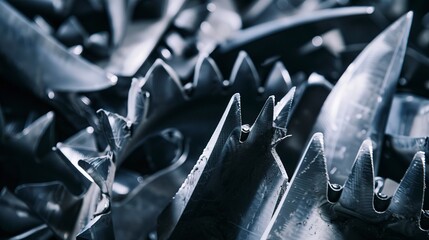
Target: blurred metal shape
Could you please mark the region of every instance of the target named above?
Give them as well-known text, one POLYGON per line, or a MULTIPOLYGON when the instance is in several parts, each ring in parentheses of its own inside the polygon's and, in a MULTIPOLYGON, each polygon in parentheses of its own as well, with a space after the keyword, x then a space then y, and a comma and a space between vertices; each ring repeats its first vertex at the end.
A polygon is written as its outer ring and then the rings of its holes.
POLYGON ((32 91, 38 96, 43 98, 50 97, 48 92, 55 91, 78 92, 96 91, 116 85, 117 77, 88 62, 80 57, 70 53, 51 37, 45 34, 37 27, 32 24, 23 16, 11 7, 4 1, 0 1, 0 31, 4 33, 0 43, 0 54, 4 63, 10 66, 8 74, 19 77, 19 83, 32 91))
POLYGON ((124 173, 119 172, 121 179, 115 179, 114 192, 115 200, 112 204, 113 223, 115 228, 115 234, 118 239, 146 239, 151 232, 155 230, 158 216, 168 204, 182 182, 182 176, 187 168, 182 166, 187 159, 189 150, 189 145, 187 140, 176 129, 167 129, 163 131, 147 137, 141 140, 140 152, 135 156, 139 156, 139 161, 136 161, 134 165, 129 166, 125 165, 125 169, 133 169, 133 172, 124 173), (163 145, 162 149, 157 150, 154 146, 158 147, 163 145))
POLYGON ((12 5, 25 12, 29 12, 33 14, 44 14, 50 16, 59 16, 63 17, 69 14, 74 4, 74 0, 39 0, 35 1, 29 0, 9 0, 8 2, 12 5))
POLYGON ((287 175, 274 149, 275 145, 286 137, 286 127, 294 90, 288 94, 274 108, 274 96, 268 99, 252 127, 241 125, 241 115, 239 95, 233 96, 220 122, 202 155, 188 177, 159 221, 160 226, 159 235, 161 239, 174 238, 198 238, 259 239, 272 216, 279 197, 285 189, 287 181, 287 175))
POLYGON ((56 235, 62 239, 73 239, 81 234, 83 239, 114 239, 113 228, 110 213, 110 199, 115 171, 115 167, 112 160, 112 154, 99 157, 79 160, 79 165, 91 178, 86 180, 89 187, 79 195, 72 194, 61 182, 52 182, 25 184, 18 186, 15 191, 20 198, 53 230, 56 235))
POLYGON ((403 61, 412 20, 412 13, 410 12, 399 19, 372 41, 346 70, 325 101, 312 132, 322 132, 326 140, 326 153, 328 170, 332 183, 343 184, 350 173, 353 162, 353 157, 357 152, 361 143, 364 139, 369 138, 373 141, 375 151, 374 156, 376 172, 379 164, 381 146, 387 119, 386 113, 390 107, 399 77, 403 61))
POLYGON ((428 149, 427 138, 429 134, 428 122, 429 124, 428 114, 429 100, 421 97, 410 94, 396 94, 393 100, 386 128, 386 136, 390 149, 405 159, 410 159, 415 151, 420 151, 429 152, 428 149))
MULTIPOLYGON (((353 33, 354 38, 349 37, 350 30, 349 26, 352 24, 355 26, 354 31, 364 31, 360 26, 365 26, 365 32, 370 36, 379 28, 373 23, 374 8, 370 7, 346 7, 341 8, 322 10, 277 20, 253 26, 238 32, 223 42, 215 49, 211 55, 216 62, 222 63, 221 68, 222 73, 227 72, 235 56, 241 51, 246 51, 252 58, 258 70, 260 71, 268 66, 269 67, 276 61, 282 61, 292 73, 305 70, 309 74, 321 68, 317 66, 306 67, 309 61, 315 61, 311 54, 308 58, 303 58, 303 54, 300 50, 306 42, 312 43, 312 39, 322 39, 323 34, 333 30, 337 30, 343 34, 326 41, 322 41, 322 45, 328 43, 332 45, 340 45, 342 38, 347 38, 347 43, 357 41, 366 41, 368 37, 364 37, 353 33), (285 46, 280 48, 277 46, 285 46)), ((311 47, 315 50, 321 49, 316 46, 311 47)), ((327 66, 324 66, 324 71, 326 71, 327 66)))
MULTIPOLYGON (((10 166, 16 166, 12 172, 3 172, 6 176, 10 176, 15 182, 9 183, 13 189, 17 184, 41 182, 60 180, 74 193, 79 193, 86 187, 82 184, 82 179, 78 173, 74 169, 70 169, 68 163, 63 161, 57 153, 51 150, 55 146, 54 121, 54 114, 49 112, 27 126, 17 134, 12 133, 6 135, 1 146, 6 154, 6 158, 3 164, 7 164, 10 166)), ((6 169, 10 169, 6 165, 6 169)))
POLYGON ((374 195, 374 171, 372 145, 372 140, 363 141, 350 175, 343 188, 329 182, 322 133, 316 133, 311 140, 299 165, 294 174, 274 216, 262 239, 360 239, 377 238, 388 239, 392 238, 423 239, 428 238, 428 232, 420 227, 420 216, 422 211, 425 175, 424 153, 418 152, 415 156, 402 180, 391 199, 385 198, 380 195, 374 195), (385 207, 381 209, 376 203, 384 202, 385 207))
POLYGON ((24 234, 32 235, 34 234, 28 233, 43 226, 42 222, 35 216, 27 206, 12 193, 6 188, 3 188, 0 193, 0 224, 1 222, 0 231, 0 238, 18 238, 19 235, 26 235, 24 234))
MULTIPOLYGON (((165 3, 166 9, 162 16, 158 19, 141 20, 135 21, 127 26, 127 30, 122 42, 107 61, 99 61, 98 65, 102 66, 107 71, 120 76, 134 76, 145 62, 158 43, 165 32, 166 32, 172 21, 187 0, 170 0, 165 3)), ((116 11, 116 8, 112 7, 112 11, 116 11)), ((118 19, 118 26, 120 22, 118 19)))

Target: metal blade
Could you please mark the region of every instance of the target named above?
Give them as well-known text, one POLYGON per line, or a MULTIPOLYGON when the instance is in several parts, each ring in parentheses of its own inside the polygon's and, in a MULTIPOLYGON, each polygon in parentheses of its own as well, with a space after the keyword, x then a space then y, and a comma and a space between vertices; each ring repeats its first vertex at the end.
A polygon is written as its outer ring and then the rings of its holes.
POLYGON ((399 76, 405 52, 412 19, 412 13, 408 13, 394 23, 369 44, 348 68, 339 80, 325 102, 312 132, 324 132, 326 144, 326 153, 328 168, 332 183, 343 185, 350 173, 354 158, 362 141, 369 137, 374 143, 374 167, 377 172, 381 142, 387 120, 385 113, 390 106, 399 76))

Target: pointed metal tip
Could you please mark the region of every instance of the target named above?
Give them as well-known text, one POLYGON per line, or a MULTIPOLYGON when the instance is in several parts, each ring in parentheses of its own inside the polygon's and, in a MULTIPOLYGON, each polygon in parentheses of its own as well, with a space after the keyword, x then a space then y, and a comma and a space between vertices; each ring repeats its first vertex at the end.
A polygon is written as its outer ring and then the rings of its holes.
POLYGON ((166 62, 161 59, 157 58, 159 59, 156 59, 152 66, 151 66, 146 74, 146 79, 149 75, 150 76, 155 73, 163 72, 165 73, 174 80, 179 79, 178 75, 176 73, 173 68, 166 63, 166 62))
POLYGON ((311 142, 310 140, 311 144, 310 142, 311 145, 315 144, 315 146, 320 146, 320 148, 323 148, 323 138, 324 138, 323 134, 324 133, 319 132, 315 133, 312 137, 311 142))
POLYGON ((249 137, 257 135, 265 134, 265 133, 267 129, 271 129, 273 127, 275 98, 273 97, 275 96, 270 96, 266 101, 254 123, 251 130, 249 137))
POLYGON ((194 94, 201 96, 205 96, 210 93, 216 92, 221 90, 223 85, 222 86, 223 77, 217 65, 213 59, 205 55, 201 55, 198 59, 195 67, 193 80, 194 94))
POLYGON ((360 148, 358 153, 357 158, 359 157, 366 156, 370 156, 372 159, 373 147, 373 143, 371 139, 365 139, 362 144, 360 148))
POLYGON ((277 61, 268 76, 264 84, 265 92, 265 93, 272 94, 276 94, 276 96, 282 96, 284 93, 292 88, 294 84, 293 84, 289 73, 281 61, 277 61))
POLYGON ((350 210, 357 212, 362 215, 370 218, 376 215, 373 204, 374 198, 374 180, 373 157, 373 151, 372 142, 370 139, 366 139, 362 143, 357 155, 349 176, 345 184, 339 200, 342 206, 350 210))
POLYGON ((251 86, 257 89, 258 88, 260 87, 260 82, 259 75, 257 71, 253 62, 249 56, 246 51, 240 51, 234 64, 231 72, 230 79, 229 79, 232 84, 240 84, 239 80, 244 82, 243 83, 241 83, 247 86, 251 86), (253 82, 248 82, 251 81, 253 82))
POLYGON ((235 93, 231 98, 230 102, 240 102, 241 101, 240 98, 241 98, 240 93, 235 93))
POLYGON ((292 108, 294 97, 295 97, 296 87, 292 87, 288 92, 276 105, 274 109, 274 119, 276 127, 286 129, 290 118, 290 113, 292 108))
POLYGON ((386 32, 396 32, 398 33, 393 35, 401 34, 398 36, 403 36, 398 38, 399 41, 404 42, 400 45, 406 45, 407 41, 400 40, 404 38, 407 40, 410 32, 413 19, 413 12, 411 11, 405 14, 388 27, 385 31, 386 32))
POLYGON ((425 186, 425 156, 424 152, 417 152, 414 157, 410 165, 405 174, 392 198, 391 204, 388 209, 391 212, 411 221, 419 219, 421 211, 423 206, 425 186))

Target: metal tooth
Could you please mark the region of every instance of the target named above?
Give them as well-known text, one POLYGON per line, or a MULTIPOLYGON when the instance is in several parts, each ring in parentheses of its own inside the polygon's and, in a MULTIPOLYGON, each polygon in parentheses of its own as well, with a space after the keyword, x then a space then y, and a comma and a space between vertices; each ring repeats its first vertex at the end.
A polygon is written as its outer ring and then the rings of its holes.
POLYGON ((158 222, 158 231, 160 240, 168 238, 171 234, 180 217, 184 211, 206 167, 210 168, 213 163, 209 163, 210 157, 221 150, 226 142, 231 132, 235 129, 241 129, 240 98, 240 94, 234 94, 231 99, 220 121, 207 145, 210 146, 205 148, 203 153, 175 196, 174 199, 169 206, 165 209, 158 222))
POLYGON ((232 69, 231 74, 229 80, 234 89, 238 90, 239 88, 243 94, 248 93, 257 93, 261 84, 257 71, 251 59, 246 52, 240 51, 232 69))
POLYGON ((368 139, 362 143, 350 174, 343 188, 339 202, 341 206, 358 214, 368 219, 374 218, 378 216, 374 208, 374 178, 372 141, 368 139))
POLYGON ((392 198, 391 204, 388 206, 387 212, 391 213, 393 218, 393 223, 389 227, 393 228, 397 231, 399 231, 405 235, 410 237, 420 233, 420 215, 422 210, 425 190, 425 156, 423 152, 417 152, 415 155, 409 167, 392 198))
POLYGON ((40 157, 47 153, 51 151, 52 146, 56 143, 53 134, 53 128, 54 112, 48 112, 48 113, 39 118, 34 122, 30 125, 26 127, 23 131, 13 137, 13 142, 19 142, 20 145, 27 149, 32 149, 33 154, 40 157))
POLYGON ((385 113, 388 109, 391 103, 403 61, 412 20, 412 13, 408 13, 390 26, 369 44, 347 69, 333 89, 324 104, 312 132, 323 132, 326 140, 326 153, 330 176, 333 183, 344 184, 350 172, 353 162, 354 156, 357 152, 362 141, 369 137, 374 143, 374 166, 377 171, 379 160, 379 154, 386 121, 385 113))
POLYGON ((149 107, 149 101, 150 93, 141 91, 141 81, 137 79, 133 78, 132 81, 131 86, 129 90, 127 105, 127 117, 126 117, 133 125, 137 125, 141 123, 144 118, 145 120, 149 107))
POLYGON ((87 213, 92 218, 80 232, 77 236, 77 239, 88 239, 93 240, 102 239, 111 240, 115 239, 113 228, 111 209, 111 203, 112 189, 116 168, 112 160, 113 154, 109 154, 98 158, 86 159, 79 161, 79 165, 90 175, 99 188, 100 193, 91 194, 91 192, 87 193, 87 199, 88 197, 90 202, 95 200, 95 209, 87 213))
POLYGON ((114 164, 112 161, 112 155, 100 156, 102 157, 90 158, 84 159, 79 161, 79 166, 83 168, 92 178, 97 185, 98 185, 101 190, 101 192, 110 196, 111 196, 112 192, 112 188, 114 175, 116 169, 114 164))
POLYGON ((195 67, 195 71, 193 81, 194 92, 193 95, 195 97, 204 96, 208 93, 219 93, 221 90, 223 78, 221 73, 216 64, 210 57, 203 56, 198 59, 195 67))
POLYGON ((288 124, 287 133, 292 136, 291 141, 284 141, 280 143, 277 149, 280 156, 286 169, 296 169, 303 152, 307 145, 308 139, 311 135, 312 128, 322 105, 332 88, 332 85, 325 79, 316 78, 313 73, 307 80, 297 86, 294 98, 295 103, 292 107, 288 124), (314 101, 314 99, 318 99, 318 101, 314 101))
POLYGON ((323 137, 322 133, 316 133, 312 137, 303 157, 293 176, 285 193, 281 199, 271 221, 262 238, 263 239, 313 239, 321 237, 313 234, 318 229, 322 229, 330 226, 320 218, 320 214, 325 214, 323 210, 319 209, 326 201, 327 195, 328 179, 326 167, 326 162, 324 154, 323 137))
MULTIPOLYGON (((201 156, 208 158, 206 166, 201 174, 198 183, 194 184, 191 197, 186 203, 178 221, 170 235, 162 235, 162 238, 171 237, 171 238, 216 237, 222 236, 227 238, 246 239, 258 239, 269 222, 274 211, 277 201, 287 182, 287 175, 275 152, 272 142, 274 137, 274 97, 270 97, 266 102, 255 122, 250 129, 248 137, 244 140, 240 137, 241 127, 231 131, 226 139, 221 138, 215 143, 217 148, 210 154, 201 156), (195 228, 198 230, 188 231, 195 228), (219 146, 219 142, 224 144, 219 146)), ((210 148, 215 145, 209 143, 206 148, 210 148)), ((175 201, 181 201, 176 195, 175 201)), ((202 166, 195 165, 198 169, 202 166)), ((184 183, 183 188, 188 183, 184 183)))
POLYGON ((149 114, 155 110, 162 112, 173 102, 177 102, 176 103, 184 101, 187 97, 185 93, 182 85, 179 79, 174 70, 160 59, 157 59, 145 76, 144 83, 141 87, 142 91, 147 91, 153 96, 158 96, 155 98, 150 98, 150 105, 149 114))
POLYGON ((58 44, 52 37, 43 34, 39 29, 28 22, 25 18, 10 7, 5 1, 0 1, 0 31, 6 33, 0 41, 0 54, 9 61, 15 71, 20 72, 21 82, 25 87, 32 86, 30 90, 34 92, 37 96, 45 98, 47 91, 61 91, 80 92, 101 90, 116 84, 117 78, 109 75, 98 67, 89 63, 78 56, 70 53, 63 47, 58 44), (33 81, 35 75, 39 81, 33 81))
POLYGON ((293 86, 293 84, 290 76, 288 71, 286 69, 282 62, 276 62, 274 66, 269 75, 265 84, 265 91, 270 93, 271 94, 278 93, 279 89, 283 89, 290 90, 293 86))
POLYGON ((274 119, 275 117, 274 123, 275 127, 285 129, 288 125, 290 119, 291 111, 296 90, 296 87, 292 87, 288 92, 276 105, 274 109, 274 119))
POLYGON ((250 131, 248 139, 250 141, 256 141, 256 139, 265 137, 265 135, 270 134, 270 130, 274 129, 273 128, 274 116, 274 101, 275 101, 273 96, 270 96, 267 100, 262 108, 262 109, 251 128, 250 131))
POLYGON ((121 116, 117 114, 108 112, 104 110, 98 110, 97 113, 99 117, 100 121, 100 126, 104 134, 109 145, 112 149, 116 156, 120 156, 122 152, 124 147, 131 138, 131 124, 128 120, 121 116))

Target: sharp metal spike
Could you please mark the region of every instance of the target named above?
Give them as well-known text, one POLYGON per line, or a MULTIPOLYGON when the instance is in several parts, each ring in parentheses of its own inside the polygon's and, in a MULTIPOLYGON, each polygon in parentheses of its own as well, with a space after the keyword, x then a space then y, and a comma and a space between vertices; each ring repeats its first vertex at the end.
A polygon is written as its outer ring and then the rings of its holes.
POLYGON ((374 208, 374 172, 373 165, 372 144, 371 140, 367 139, 362 144, 358 153, 350 175, 343 188, 339 202, 341 206, 355 213, 367 218, 373 218, 378 216, 374 208))
POLYGON ((62 143, 62 146, 66 146, 75 149, 79 151, 81 150, 85 150, 89 152, 97 153, 97 147, 94 134, 94 129, 91 127, 87 127, 64 141, 64 143, 62 143))
POLYGON ((188 98, 185 93, 182 85, 177 75, 172 68, 163 61, 161 59, 157 59, 150 69, 148 71, 145 77, 145 81, 141 89, 148 92, 153 96, 156 96, 156 98, 150 98, 150 105, 149 114, 154 110, 152 109, 157 109, 157 111, 161 111, 166 108, 173 102, 178 102, 183 101, 188 98))
POLYGON ((296 88, 297 87, 292 87, 288 92, 276 105, 274 109, 274 119, 275 117, 274 123, 275 127, 286 129, 287 126, 289 122, 292 106, 295 94, 296 88))
POLYGON ((48 113, 39 118, 27 127, 21 132, 14 136, 14 141, 18 142, 23 145, 27 149, 32 149, 37 156, 42 156, 47 153, 51 151, 51 149, 55 144, 55 140, 53 136, 53 128, 54 112, 48 112, 48 113))
MULTIPOLYGON (((321 219, 319 214, 324 214, 322 209, 318 209, 327 201, 328 180, 325 157, 324 155, 323 136, 320 132, 313 135, 313 136, 300 163, 293 176, 285 193, 280 201, 279 205, 269 225, 261 239, 315 239, 322 236, 317 236, 313 234, 316 229, 323 228, 329 229, 329 225, 321 219)), ((325 237, 324 239, 330 239, 325 237)))
POLYGON ((170 236, 184 211, 198 183, 202 176, 203 172, 206 167, 211 168, 213 163, 207 166, 209 162, 210 157, 213 157, 213 153, 218 153, 223 147, 230 135, 234 130, 241 129, 241 119, 240 94, 234 94, 231 99, 221 119, 203 153, 179 190, 173 200, 160 217, 158 224, 158 230, 160 239, 165 239, 170 236))
POLYGON ((93 91, 100 90, 115 85, 117 81, 117 77, 104 71, 98 67, 88 62, 80 57, 70 53, 56 41, 51 37, 46 35, 34 25, 28 22, 26 18, 9 6, 5 1, 0 1, 0 31, 5 34, 0 40, 0 55, 8 61, 12 66, 10 74, 20 73, 20 79, 22 84, 27 87, 31 86, 30 90, 40 97, 46 97, 48 90, 55 91, 93 91), (37 82, 32 80, 37 78, 37 82))
POLYGON ((142 92, 141 89, 141 81, 137 79, 133 78, 132 81, 128 96, 127 109, 127 118, 132 124, 137 125, 146 117, 148 111, 149 105, 149 100, 150 94, 147 92, 142 92))
POLYGON ((229 135, 227 139, 218 139, 216 145, 221 147, 213 151, 208 157, 207 165, 193 191, 192 195, 172 233, 171 238, 191 238, 199 237, 206 238, 223 236, 228 239, 259 239, 270 220, 281 192, 285 189, 287 177, 286 173, 273 149, 272 140, 274 136, 273 125, 274 103, 273 95, 266 102, 250 131, 249 136, 245 139, 239 137, 241 129, 235 128, 229 135), (197 230, 189 231, 196 226, 197 230))
POLYGON ((99 110, 97 113, 99 117, 100 121, 100 126, 104 134, 109 145, 112 149, 116 156, 120 156, 122 152, 123 148, 131 137, 131 123, 126 119, 120 115, 103 110, 99 110))
POLYGON ((235 86, 234 89, 240 89, 244 93, 257 93, 261 85, 259 76, 255 67, 252 61, 246 52, 240 51, 232 69, 231 74, 229 79, 230 85, 235 86))
POLYGON ((409 222, 409 224, 402 223, 403 231, 407 232, 420 228, 418 227, 421 211, 423 206, 423 202, 425 187, 425 156, 424 152, 417 152, 415 156, 392 198, 391 203, 388 208, 387 211, 392 213, 395 218, 409 222), (409 225, 414 225, 411 229, 409 225))
POLYGON ((207 94, 211 94, 216 93, 221 91, 223 78, 221 73, 216 64, 211 57, 203 56, 198 59, 195 67, 195 71, 193 81, 193 85, 194 89, 193 96, 197 97, 198 96, 207 96, 207 94))
POLYGON ((101 192, 110 196, 111 196, 114 174, 116 169, 114 164, 112 160, 113 155, 109 154, 104 156, 84 159, 79 161, 79 166, 83 168, 92 178, 97 185, 98 185, 101 190, 101 192))
POLYGON ((408 13, 390 26, 368 45, 347 69, 333 89, 324 104, 314 128, 313 132, 323 132, 325 137, 327 162, 332 183, 344 184, 351 170, 354 158, 363 140, 370 137, 374 144, 374 165, 377 170, 381 142, 387 118, 386 113, 391 103, 403 61, 412 19, 412 13, 408 13))
POLYGON ((275 94, 279 92, 279 91, 290 90, 293 86, 293 84, 290 76, 288 71, 286 69, 282 62, 276 62, 274 66, 269 75, 265 84, 265 91, 270 93, 271 94, 275 94))
POLYGON ((270 135, 272 134, 274 117, 274 107, 275 101, 274 96, 270 96, 265 103, 257 118, 251 128, 248 139, 252 139, 254 142, 257 138, 266 136, 267 134, 270 135))

